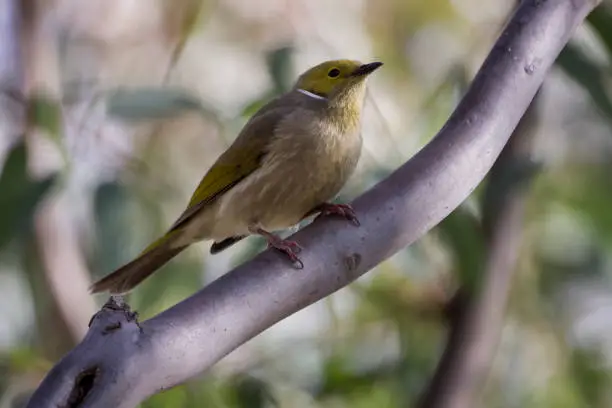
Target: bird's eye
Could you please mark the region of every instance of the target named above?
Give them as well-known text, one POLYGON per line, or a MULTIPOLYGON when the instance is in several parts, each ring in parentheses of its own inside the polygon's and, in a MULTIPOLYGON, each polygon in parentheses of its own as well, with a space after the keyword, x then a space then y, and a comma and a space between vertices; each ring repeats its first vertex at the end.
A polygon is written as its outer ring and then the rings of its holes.
POLYGON ((328 76, 332 78, 338 77, 340 74, 340 70, 336 68, 332 68, 328 73, 328 76))

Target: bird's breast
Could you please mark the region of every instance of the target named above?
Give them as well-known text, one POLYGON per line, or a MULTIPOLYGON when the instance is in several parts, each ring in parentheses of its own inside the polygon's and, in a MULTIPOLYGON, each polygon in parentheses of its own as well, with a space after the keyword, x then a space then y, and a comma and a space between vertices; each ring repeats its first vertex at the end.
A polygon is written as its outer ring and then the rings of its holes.
POLYGON ((295 201, 294 205, 301 211, 306 207, 313 207, 324 201, 332 199, 340 190, 353 172, 360 156, 362 141, 358 126, 346 132, 328 121, 315 122, 306 132, 302 129, 279 136, 270 152, 269 164, 277 170, 289 186, 278 189, 278 200, 295 201))
POLYGON ((231 219, 232 227, 244 231, 248 225, 256 224, 268 230, 275 230, 287 228, 296 224, 314 207, 333 198, 340 190, 353 172, 359 159, 362 143, 358 128, 350 132, 343 132, 332 124, 321 121, 312 121, 306 126, 287 126, 277 129, 276 134, 260 167, 254 172, 225 194, 218 206, 217 225, 218 235, 224 235, 231 219))

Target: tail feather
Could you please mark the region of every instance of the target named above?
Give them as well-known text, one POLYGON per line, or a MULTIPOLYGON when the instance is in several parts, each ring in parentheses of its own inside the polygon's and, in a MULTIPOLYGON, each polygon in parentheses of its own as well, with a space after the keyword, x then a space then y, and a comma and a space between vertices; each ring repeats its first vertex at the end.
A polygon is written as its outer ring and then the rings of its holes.
POLYGON ((220 252, 224 250, 238 242, 246 237, 246 235, 241 235, 243 236, 236 236, 227 238, 221 241, 215 242, 211 245, 210 250, 210 254, 215 254, 220 252))
POLYGON ((95 293, 105 291, 115 294, 120 294, 128 292, 133 288, 144 280, 187 247, 185 246, 172 248, 167 245, 160 245, 145 252, 135 259, 109 275, 94 283, 90 288, 90 293, 95 293))

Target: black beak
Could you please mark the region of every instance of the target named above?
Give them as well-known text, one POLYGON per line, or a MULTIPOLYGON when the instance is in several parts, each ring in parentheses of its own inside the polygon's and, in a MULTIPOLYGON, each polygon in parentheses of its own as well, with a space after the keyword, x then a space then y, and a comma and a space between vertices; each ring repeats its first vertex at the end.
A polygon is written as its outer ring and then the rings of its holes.
POLYGON ((364 64, 360 66, 354 71, 351 74, 351 76, 363 76, 367 75, 371 73, 384 64, 381 62, 372 62, 374 63, 364 64))

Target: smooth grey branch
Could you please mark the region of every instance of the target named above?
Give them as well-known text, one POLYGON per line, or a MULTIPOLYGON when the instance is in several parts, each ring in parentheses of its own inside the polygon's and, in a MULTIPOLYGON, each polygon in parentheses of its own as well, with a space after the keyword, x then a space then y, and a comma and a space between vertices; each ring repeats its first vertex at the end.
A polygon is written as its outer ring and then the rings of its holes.
POLYGON ((103 335, 102 329, 113 324, 95 322, 86 338, 52 369, 30 400, 29 407, 53 407, 62 406, 131 408, 152 394, 182 382, 206 370, 231 351, 279 321, 345 286, 384 260, 416 240, 443 219, 469 195, 488 172, 542 83, 548 70, 576 28, 597 4, 598 0, 525 0, 504 30, 462 101, 438 135, 409 161, 353 203, 361 222, 358 228, 342 220, 325 219, 314 223, 293 236, 306 250, 300 255, 305 265, 304 270, 295 270, 277 253, 267 251, 223 276, 191 297, 137 327, 120 310, 115 318, 121 322, 121 328, 103 335), (75 404, 67 405, 69 395, 75 395, 75 383, 81 396, 75 404))

